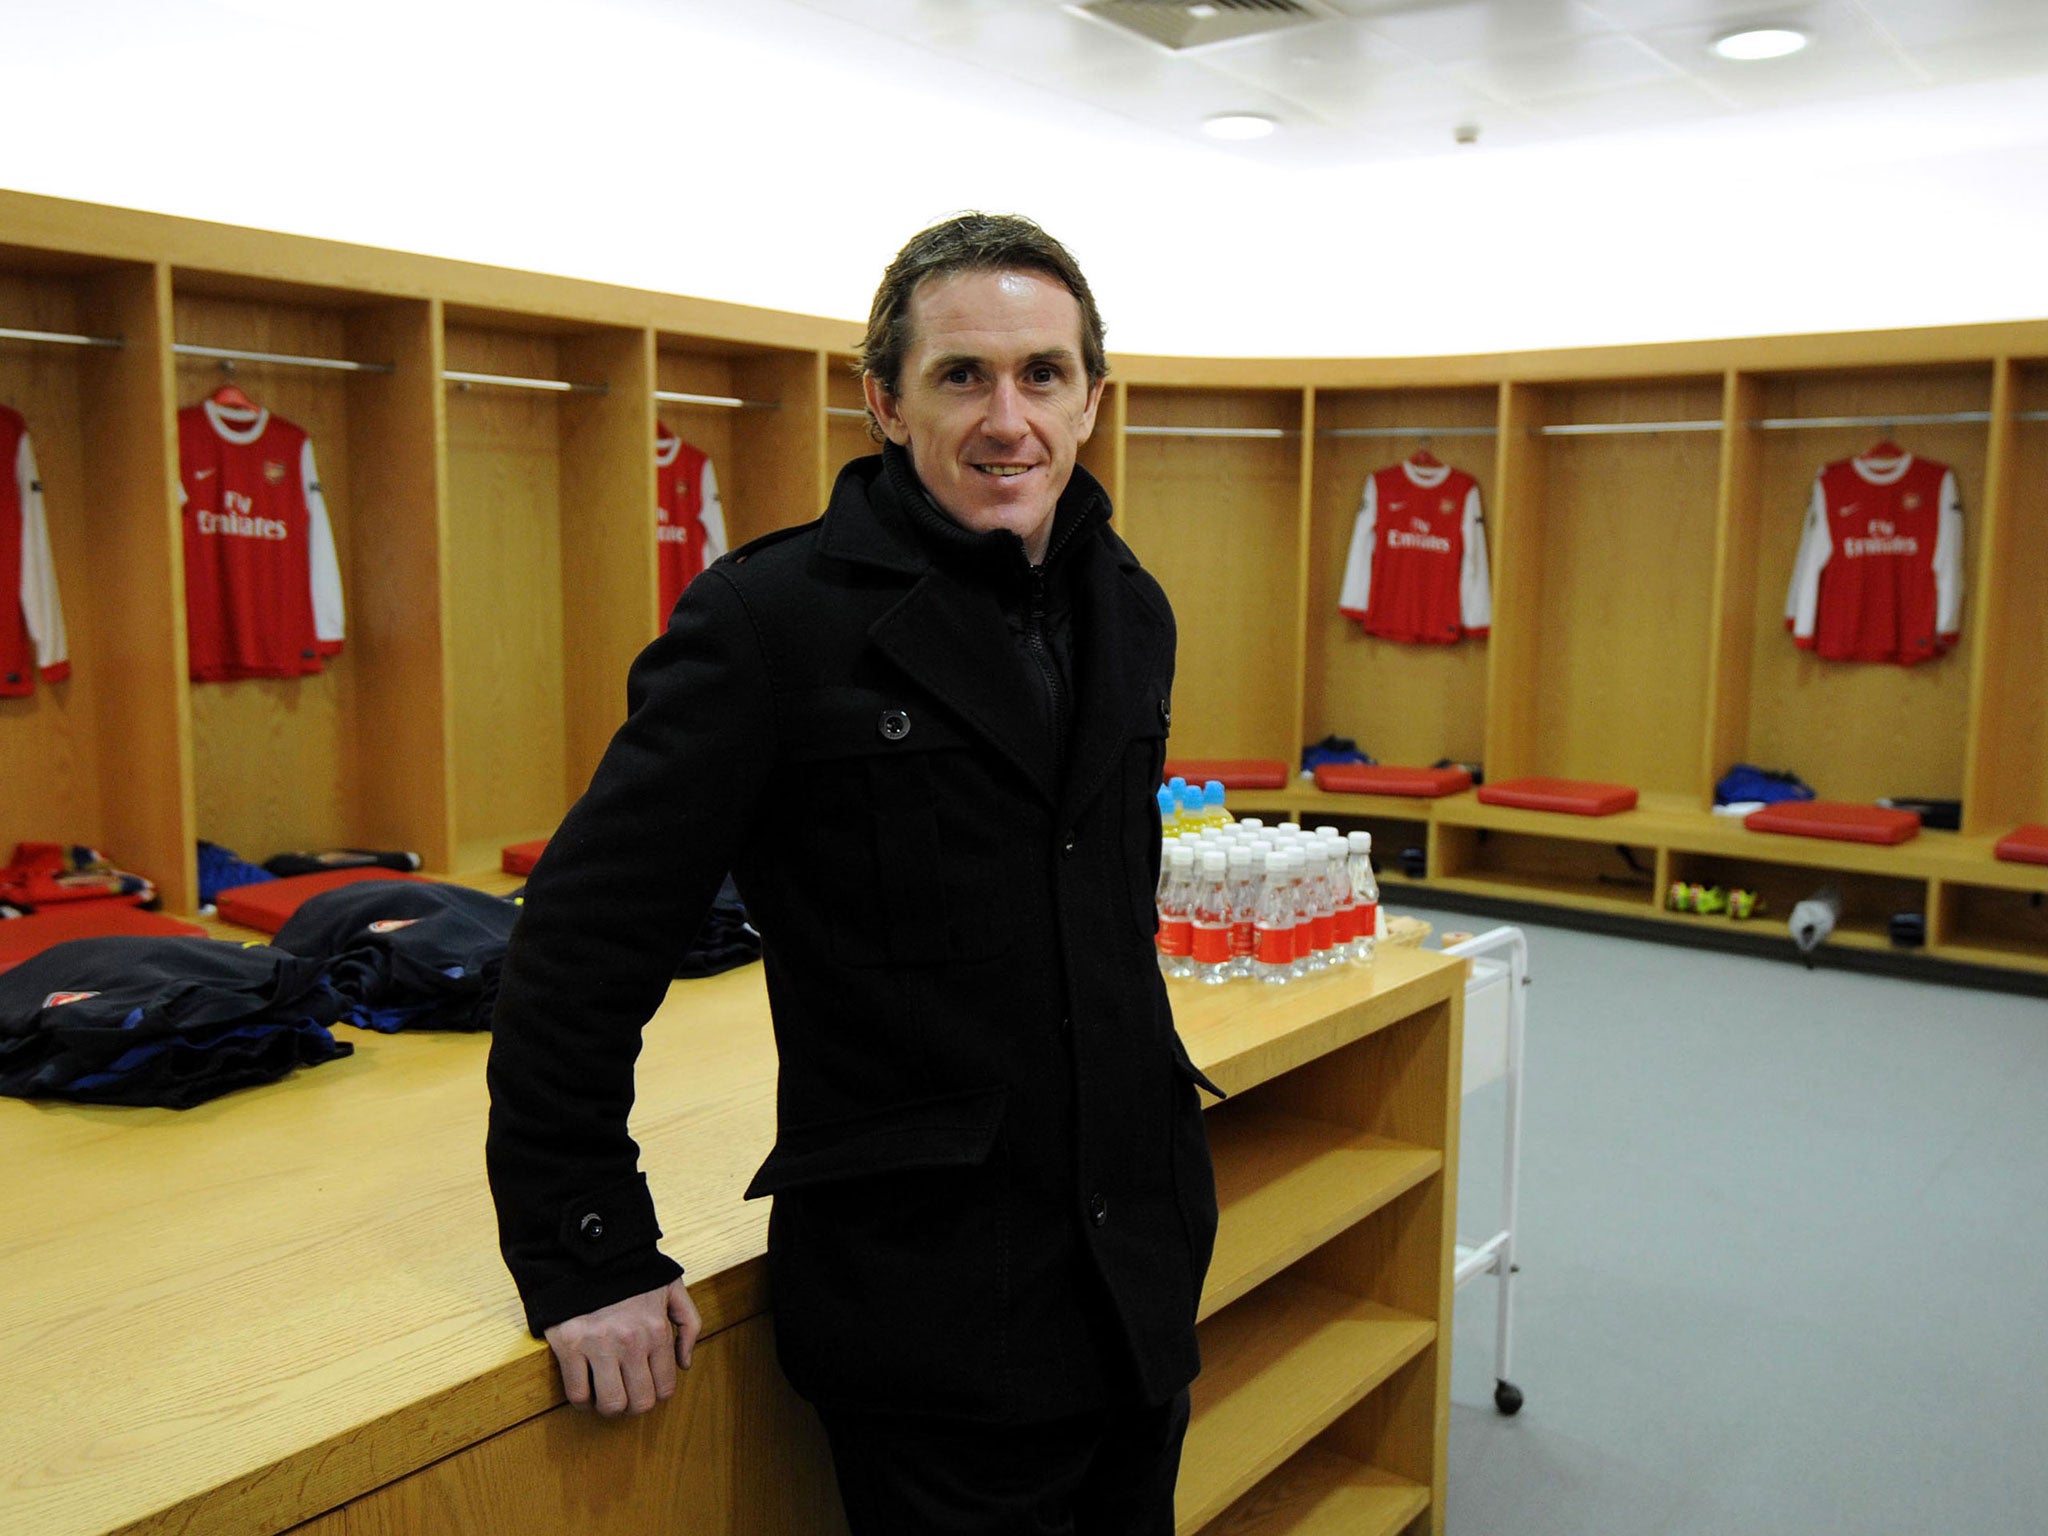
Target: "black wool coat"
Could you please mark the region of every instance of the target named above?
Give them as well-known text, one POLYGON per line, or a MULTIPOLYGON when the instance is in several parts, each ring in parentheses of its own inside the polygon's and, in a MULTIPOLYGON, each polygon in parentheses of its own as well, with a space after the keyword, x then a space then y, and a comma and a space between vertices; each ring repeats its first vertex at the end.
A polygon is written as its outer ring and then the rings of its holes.
POLYGON ((747 1193, 773 1196, 768 1260, 781 1364, 800 1392, 831 1406, 1015 1422, 1087 1409, 1120 1392, 1160 1402, 1196 1375, 1195 1312, 1218 1216, 1193 1067, 1175 1034, 1152 943, 1160 835, 1154 794, 1164 759, 1176 631, 1164 594, 1107 524, 1107 495, 1079 468, 1060 505, 1079 531, 1058 555, 1075 614, 1071 736, 1057 755, 987 575, 939 558, 916 531, 903 482, 871 457, 844 469, 822 520, 738 548, 698 577, 629 678, 629 717, 532 874, 495 1007, 487 1161, 507 1260, 534 1331, 672 1279, 627 1122, 641 1027, 662 999, 680 951, 730 867, 761 935, 779 1062, 777 1142, 747 1193))

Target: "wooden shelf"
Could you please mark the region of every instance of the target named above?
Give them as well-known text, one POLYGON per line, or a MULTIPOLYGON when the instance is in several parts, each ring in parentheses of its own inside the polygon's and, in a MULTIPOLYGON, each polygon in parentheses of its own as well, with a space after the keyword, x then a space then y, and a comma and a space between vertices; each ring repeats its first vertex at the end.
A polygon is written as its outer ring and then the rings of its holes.
POLYGON ((1395 1536, 1429 1506, 1429 1488, 1316 1446, 1310 1446, 1240 1499, 1204 1530, 1204 1536, 1395 1536))
POLYGON ((1193 1417, 1184 1452, 1177 1501, 1179 1532, 1199 1531, 1437 1338, 1436 1324, 1387 1307, 1282 1275, 1206 1322, 1201 1333, 1205 1370, 1195 1384, 1193 1417))
POLYGON ((1265 1110, 1251 1102, 1213 1107, 1207 1121, 1223 1221, 1200 1307, 1203 1318, 1216 1313, 1312 1250, 1443 1168, 1443 1154, 1324 1122, 1265 1110))

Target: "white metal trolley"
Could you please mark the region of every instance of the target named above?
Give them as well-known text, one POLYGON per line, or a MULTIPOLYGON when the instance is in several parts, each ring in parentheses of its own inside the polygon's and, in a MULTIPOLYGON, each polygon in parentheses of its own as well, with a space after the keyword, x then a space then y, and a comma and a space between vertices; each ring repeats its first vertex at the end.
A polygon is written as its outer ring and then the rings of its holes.
POLYGON ((1442 953, 1470 960, 1466 997, 1461 1091, 1464 1095, 1505 1078, 1505 1127, 1499 1229, 1473 1245, 1458 1241, 1453 1280, 1458 1289, 1482 1274, 1494 1274, 1498 1281, 1495 1405, 1502 1415, 1515 1415, 1523 1405, 1523 1393, 1510 1380, 1512 1314, 1524 1033, 1529 980, 1527 940, 1521 929, 1504 925, 1445 948, 1442 953))

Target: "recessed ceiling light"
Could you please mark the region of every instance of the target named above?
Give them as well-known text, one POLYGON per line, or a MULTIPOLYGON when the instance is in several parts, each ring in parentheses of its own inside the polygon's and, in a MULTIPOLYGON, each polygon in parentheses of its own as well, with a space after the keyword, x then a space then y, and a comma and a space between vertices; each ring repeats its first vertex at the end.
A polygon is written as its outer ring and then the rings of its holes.
POLYGON ((1242 141, 1259 139, 1274 133, 1278 126, 1275 119, 1261 114, 1247 113, 1219 113, 1206 118, 1201 125, 1205 135, 1221 140, 1242 141))
POLYGON ((1219 13, 1217 5, 1205 3, 1189 3, 1184 8, 1187 14, 1194 18, 1203 20, 1212 19, 1219 13))
POLYGON ((1754 61, 1783 57, 1804 49, 1809 41, 1807 34, 1797 29, 1775 27, 1749 29, 1733 32, 1717 38, 1712 45, 1713 51, 1724 58, 1741 61, 1754 61))

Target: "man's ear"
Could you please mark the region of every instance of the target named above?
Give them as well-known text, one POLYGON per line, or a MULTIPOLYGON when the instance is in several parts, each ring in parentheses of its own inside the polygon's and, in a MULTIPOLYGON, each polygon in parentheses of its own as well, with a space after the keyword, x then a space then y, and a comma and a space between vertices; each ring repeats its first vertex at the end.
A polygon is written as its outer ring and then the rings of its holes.
POLYGON ((900 413, 896 396, 872 373, 863 373, 862 380, 866 404, 889 440, 899 446, 908 446, 909 433, 900 413))

